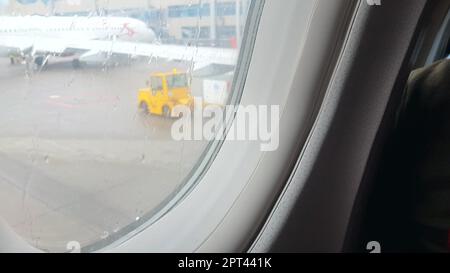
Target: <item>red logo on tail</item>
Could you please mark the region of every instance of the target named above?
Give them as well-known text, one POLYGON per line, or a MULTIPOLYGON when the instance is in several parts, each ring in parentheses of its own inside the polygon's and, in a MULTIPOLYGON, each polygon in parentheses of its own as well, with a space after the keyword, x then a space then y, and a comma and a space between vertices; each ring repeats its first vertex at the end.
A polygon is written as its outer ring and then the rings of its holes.
POLYGON ((126 35, 130 37, 133 37, 136 33, 130 26, 129 28, 130 23, 124 23, 123 26, 123 30, 126 31, 126 35))

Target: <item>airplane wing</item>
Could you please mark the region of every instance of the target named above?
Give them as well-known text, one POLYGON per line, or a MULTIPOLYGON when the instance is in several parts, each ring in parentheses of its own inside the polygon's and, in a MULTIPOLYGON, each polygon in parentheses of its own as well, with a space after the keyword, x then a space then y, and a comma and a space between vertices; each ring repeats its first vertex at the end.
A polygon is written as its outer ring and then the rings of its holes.
POLYGON ((23 36, 0 36, 0 48, 10 51, 12 53, 21 53, 25 54, 30 52, 35 53, 49 53, 60 54, 64 52, 66 48, 63 41, 59 39, 43 38, 35 38, 23 36))
POLYGON ((34 54, 44 54, 61 55, 73 53, 81 53, 81 60, 84 54, 91 56, 97 54, 106 54, 107 56, 118 55, 124 55, 132 57, 136 56, 140 56, 152 58, 158 58, 181 61, 193 62, 195 69, 212 64, 217 64, 235 66, 238 56, 238 51, 234 49, 174 45, 154 44, 149 44, 132 42, 118 41, 90 40, 82 41, 76 40, 70 41, 65 39, 49 38, 38 38, 34 39, 30 37, 6 37, 2 36, 0 39, 0 48, 7 49, 13 52, 20 52, 24 53, 31 52, 34 54))

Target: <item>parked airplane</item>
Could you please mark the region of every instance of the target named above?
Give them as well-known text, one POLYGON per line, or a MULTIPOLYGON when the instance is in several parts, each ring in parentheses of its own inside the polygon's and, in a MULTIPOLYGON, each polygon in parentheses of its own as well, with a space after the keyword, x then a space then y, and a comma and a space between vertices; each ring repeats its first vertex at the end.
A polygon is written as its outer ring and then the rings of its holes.
MULTIPOLYGON (((179 123, 175 120, 136 114, 136 85, 148 71, 103 74, 98 71, 62 77, 62 72, 28 81, 0 66, 0 252, 151 253, 177 253, 166 259, 160 255, 140 255, 147 268, 161 267, 186 272, 282 271, 282 267, 303 269, 309 260, 316 267, 328 264, 335 267, 339 262, 270 253, 372 253, 376 255, 360 258, 381 260, 379 253, 414 253, 414 258, 401 262, 403 267, 425 259, 415 258, 417 253, 450 252, 450 61, 445 59, 450 53, 450 0, 383 0, 381 5, 371 5, 380 1, 334 0, 268 0, 251 2, 242 43, 251 54, 240 54, 229 100, 231 117, 224 127, 217 128, 219 137, 209 142, 206 136, 217 118, 195 117, 187 123, 194 139, 199 135, 204 141, 178 140, 172 131, 179 123), (278 149, 271 151, 262 150, 263 138, 270 139, 269 130, 276 133, 278 149), (273 259, 271 267, 249 260, 273 259)), ((36 51, 38 55, 95 52, 183 58, 193 53, 198 65, 209 53, 222 57, 210 61, 234 61, 225 57, 236 51, 208 48, 194 48, 125 41, 117 37, 96 38, 48 37, 41 28, 38 34, 8 37, 15 33, 2 33, 0 43, 6 53, 36 51)), ((167 96, 170 90, 175 97, 180 90, 174 71, 153 76, 155 95, 167 96)), ((11 265, 42 267, 43 255, 33 264, 28 257, 11 265)), ((188 7, 192 0, 175 1, 188 7)), ((386 256, 390 263, 402 256, 386 256)), ((186 78, 181 74, 182 89, 186 88, 186 78)), ((12 258, 1 259, 3 268, 12 258)))
POLYGON ((13 63, 15 58, 22 58, 28 62, 32 61, 39 66, 45 65, 50 56, 56 56, 65 57, 74 56, 74 64, 78 66, 80 62, 104 62, 113 57, 135 57, 140 56, 152 58, 160 58, 183 61, 192 61, 197 69, 210 64, 235 65, 237 58, 237 52, 233 49, 187 47, 183 46, 156 44, 156 34, 143 22, 135 19, 123 17, 100 17, 26 16, 24 17, 0 17, 0 57, 9 57, 13 63))

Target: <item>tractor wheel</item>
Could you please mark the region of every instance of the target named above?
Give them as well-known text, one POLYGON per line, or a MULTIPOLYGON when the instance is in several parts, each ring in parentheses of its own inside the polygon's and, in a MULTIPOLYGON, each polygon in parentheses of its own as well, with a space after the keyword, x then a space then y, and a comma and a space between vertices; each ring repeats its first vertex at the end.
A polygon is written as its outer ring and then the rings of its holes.
POLYGON ((171 116, 171 112, 169 107, 168 106, 164 106, 162 110, 163 116, 166 118, 170 118, 171 116))
POLYGON ((148 115, 150 111, 149 110, 148 104, 145 102, 141 102, 139 106, 139 108, 141 112, 142 113, 146 115, 148 115))

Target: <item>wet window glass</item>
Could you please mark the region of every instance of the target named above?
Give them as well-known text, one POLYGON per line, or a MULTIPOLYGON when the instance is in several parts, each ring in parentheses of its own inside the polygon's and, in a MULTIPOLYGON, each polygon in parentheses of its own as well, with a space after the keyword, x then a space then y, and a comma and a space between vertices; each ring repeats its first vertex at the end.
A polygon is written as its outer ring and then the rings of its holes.
POLYGON ((87 251, 119 239, 152 217, 182 189, 209 145, 207 140, 185 141, 175 140, 171 134, 172 125, 178 120, 171 115, 172 108, 179 105, 197 108, 195 101, 201 100, 205 103, 227 103, 221 99, 230 97, 232 83, 251 0, 0 0, 0 101, 2 114, 0 118, 0 217, 32 245, 42 250, 52 252, 65 252, 74 241, 87 251), (170 97, 154 96, 151 89, 164 91, 170 97), (172 88, 186 88, 173 94, 172 88))

